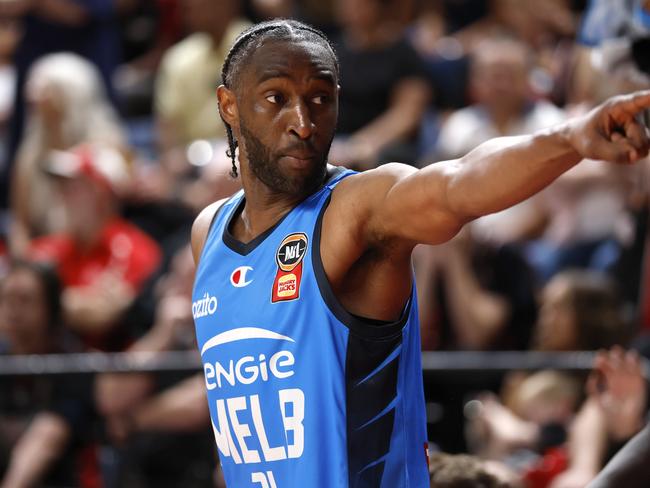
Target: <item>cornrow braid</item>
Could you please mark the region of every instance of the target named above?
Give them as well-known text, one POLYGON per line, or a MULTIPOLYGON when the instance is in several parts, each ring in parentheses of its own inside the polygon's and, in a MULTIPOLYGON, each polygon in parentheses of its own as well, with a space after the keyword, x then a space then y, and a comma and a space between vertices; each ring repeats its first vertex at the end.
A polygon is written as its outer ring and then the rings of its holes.
MULTIPOLYGON (((324 45, 331 53, 333 57, 337 78, 339 74, 339 62, 333 44, 322 31, 310 25, 291 19, 276 19, 256 24, 243 32, 236 39, 228 53, 223 64, 221 75, 222 82, 227 88, 232 89, 237 85, 239 74, 244 61, 254 52, 253 45, 258 45, 266 38, 284 39, 294 37, 302 37, 308 40, 324 45)), ((234 137, 232 129, 219 113, 225 125, 228 143, 226 154, 232 161, 232 168, 230 173, 233 178, 237 178, 236 153, 238 142, 234 137)))

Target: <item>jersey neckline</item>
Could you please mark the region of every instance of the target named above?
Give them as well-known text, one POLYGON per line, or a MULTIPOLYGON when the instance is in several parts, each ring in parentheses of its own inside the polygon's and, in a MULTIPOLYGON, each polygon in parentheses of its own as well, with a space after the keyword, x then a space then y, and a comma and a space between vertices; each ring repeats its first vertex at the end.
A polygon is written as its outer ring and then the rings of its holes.
POLYGON ((297 206, 292 209, 280 218, 276 223, 247 243, 242 242, 236 239, 232 234, 230 229, 234 219, 242 213, 246 199, 243 193, 227 220, 223 232, 223 241, 225 245, 233 251, 243 256, 246 256, 256 249, 293 211, 297 206))
POLYGON ((246 198, 243 192, 227 219, 222 235, 222 239, 225 245, 233 251, 243 256, 247 256, 257 248, 277 228, 278 228, 285 219, 299 207, 307 201, 320 193, 335 180, 339 178, 346 170, 344 167, 335 167, 328 171, 327 179, 323 185, 316 191, 304 199, 279 219, 276 223, 247 243, 240 241, 233 236, 230 230, 234 219, 242 213, 245 204, 246 198))

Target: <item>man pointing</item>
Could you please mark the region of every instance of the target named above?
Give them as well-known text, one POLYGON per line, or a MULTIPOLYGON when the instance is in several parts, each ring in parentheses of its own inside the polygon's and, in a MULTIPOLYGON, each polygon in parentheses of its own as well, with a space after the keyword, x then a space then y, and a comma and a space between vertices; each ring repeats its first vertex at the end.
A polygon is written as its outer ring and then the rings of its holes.
POLYGON ((612 99, 583 117, 533 135, 491 140, 458 160, 437 163, 420 170, 394 163, 361 174, 328 165, 327 156, 336 126, 339 70, 336 56, 324 33, 290 19, 258 24, 239 36, 225 61, 218 96, 220 114, 226 124, 233 160, 238 147, 243 190, 229 199, 209 205, 196 220, 191 236, 197 268, 194 293, 196 334, 201 352, 213 427, 227 484, 234 487, 428 487, 425 419, 417 312, 410 254, 417 243, 437 244, 448 241, 470 220, 508 207, 533 195, 584 158, 603 159, 626 165, 647 156, 647 130, 636 121, 636 115, 650 105, 650 91, 612 99))

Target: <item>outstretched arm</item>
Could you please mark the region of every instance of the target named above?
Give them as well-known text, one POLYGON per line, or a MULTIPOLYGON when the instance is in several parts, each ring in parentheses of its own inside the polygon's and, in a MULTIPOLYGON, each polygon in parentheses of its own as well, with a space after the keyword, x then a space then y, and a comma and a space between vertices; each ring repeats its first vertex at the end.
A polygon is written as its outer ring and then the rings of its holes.
POLYGON ((646 128, 637 121, 637 115, 650 106, 650 90, 629 95, 614 97, 582 117, 572 119, 561 125, 531 135, 493 139, 481 145, 460 159, 433 164, 419 171, 402 165, 387 165, 350 179, 347 186, 354 191, 347 192, 351 201, 341 203, 353 205, 362 212, 358 219, 361 234, 358 243, 363 247, 395 240, 436 244, 448 240, 467 222, 477 217, 502 210, 534 195, 584 158, 606 160, 622 164, 634 163, 648 154, 648 137, 646 128))

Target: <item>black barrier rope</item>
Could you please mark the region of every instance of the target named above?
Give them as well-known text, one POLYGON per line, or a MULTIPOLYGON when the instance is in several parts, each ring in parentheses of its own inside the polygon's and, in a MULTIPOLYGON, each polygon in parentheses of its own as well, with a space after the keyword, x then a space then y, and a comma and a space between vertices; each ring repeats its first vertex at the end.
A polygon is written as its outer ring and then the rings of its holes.
MULTIPOLYGON (((141 372, 192 371, 201 369, 201 362, 198 353, 194 351, 171 351, 166 352, 81 353, 77 354, 31 355, 0 356, 0 376, 33 375, 89 374, 103 372, 141 372)), ((587 371, 591 369, 594 356, 594 352, 571 352, 553 353, 530 351, 474 352, 465 351, 461 352, 422 352, 422 366, 425 375, 447 373, 471 374, 478 373, 489 374, 515 370, 530 370, 555 369, 575 371, 587 371)), ((645 378, 650 378, 650 362, 643 360, 645 378)))
POLYGON ((0 376, 17 375, 51 375, 74 374, 90 374, 104 372, 153 372, 198 370, 202 366, 197 351, 141 352, 103 353, 86 353, 35 355, 18 355, 0 356, 0 376))
POLYGON ((446 352, 423 352, 422 357, 422 364, 424 372, 450 370, 456 372, 477 372, 481 371, 500 372, 510 371, 514 369, 527 370, 557 369, 579 371, 587 371, 591 369, 595 353, 590 351, 562 352, 514 351, 468 351, 446 352))

